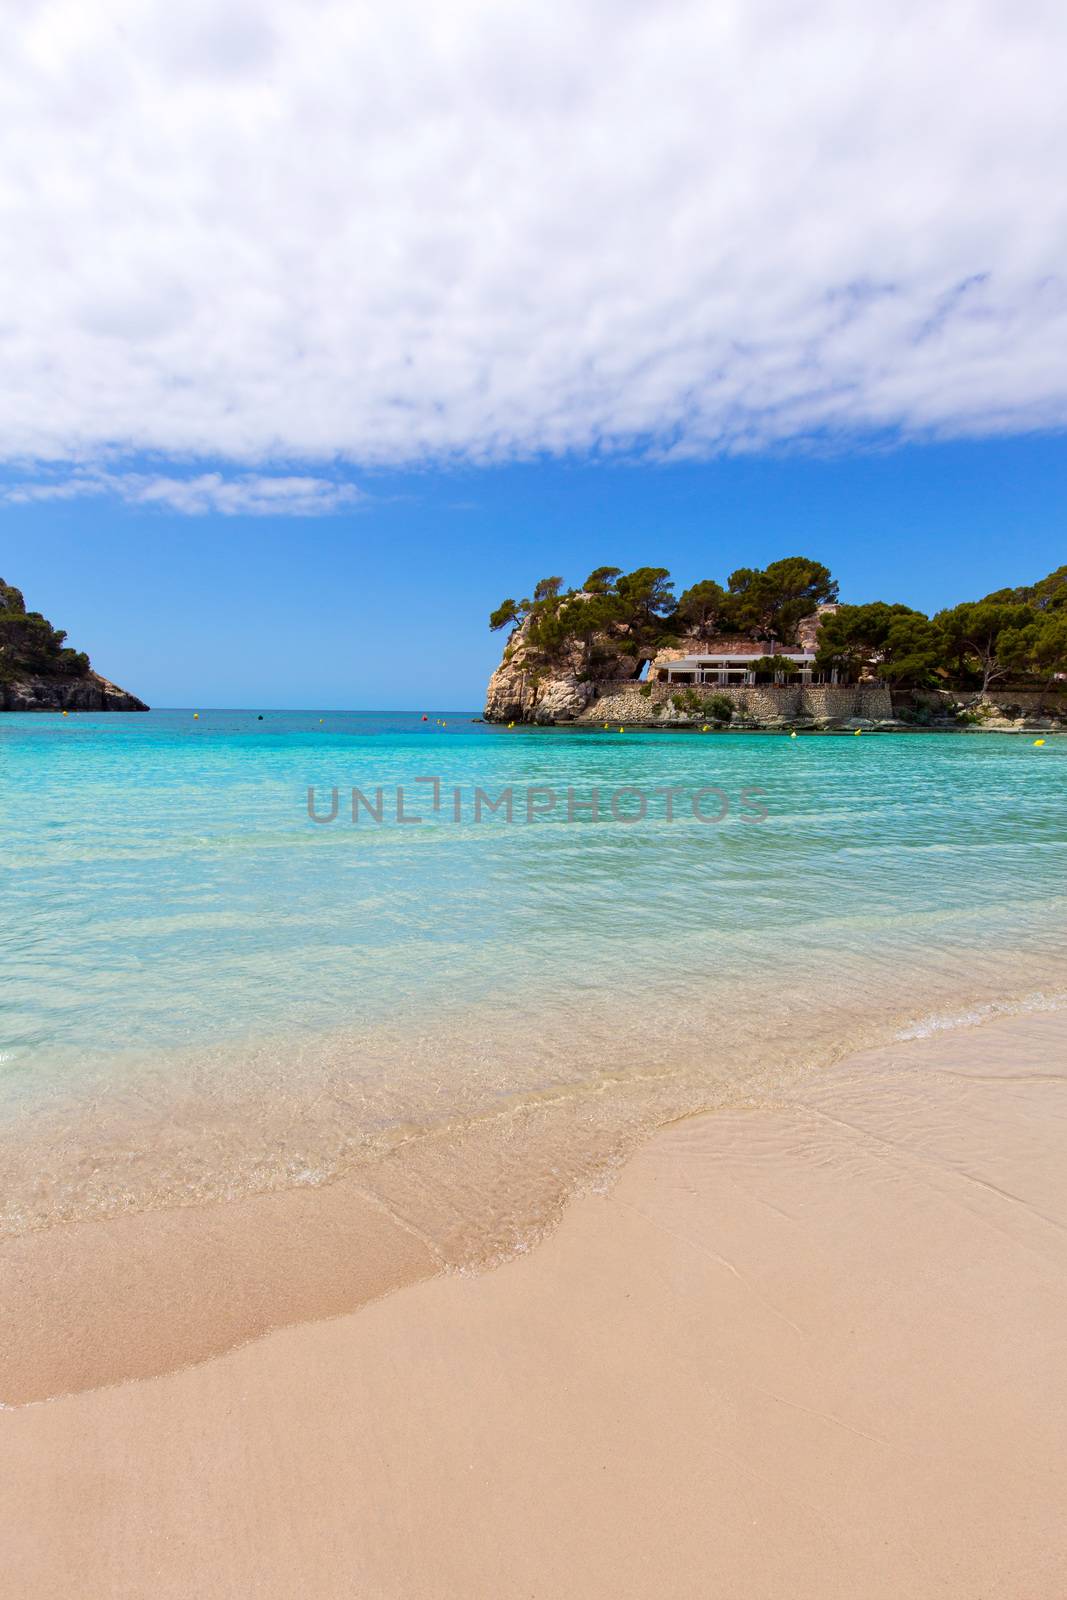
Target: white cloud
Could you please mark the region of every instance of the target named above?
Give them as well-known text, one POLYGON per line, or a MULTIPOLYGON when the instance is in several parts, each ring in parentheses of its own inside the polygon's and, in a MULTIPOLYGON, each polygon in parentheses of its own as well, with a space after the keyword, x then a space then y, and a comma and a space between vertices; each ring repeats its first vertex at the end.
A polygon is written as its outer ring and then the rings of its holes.
MULTIPOLYGON (((436 458, 501 459, 540 451, 637 450, 678 457, 875 430, 952 437, 1067 424, 1067 119, 1062 86, 1067 10, 1058 0, 453 0, 446 7, 423 0, 182 0, 8 0, 0 91, 6 109, 0 153, 0 457, 95 462, 136 451, 259 466, 273 459, 391 464, 436 458)), ((120 493, 195 510, 339 493, 326 479, 266 479, 126 476, 120 493)))
POLYGON ((154 506, 189 515, 203 514, 312 516, 333 513, 366 498, 353 484, 315 477, 244 473, 228 477, 216 472, 190 476, 108 471, 92 468, 75 471, 68 476, 44 475, 31 480, 0 485, 0 503, 17 504, 67 500, 110 494, 131 505, 154 506))

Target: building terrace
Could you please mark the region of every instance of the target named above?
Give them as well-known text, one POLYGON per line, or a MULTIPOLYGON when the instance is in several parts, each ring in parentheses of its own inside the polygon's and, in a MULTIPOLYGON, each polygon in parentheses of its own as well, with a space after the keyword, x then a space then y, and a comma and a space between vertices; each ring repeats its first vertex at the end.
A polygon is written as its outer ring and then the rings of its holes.
POLYGON ((798 680, 802 684, 838 682, 836 668, 824 673, 815 667, 815 651, 803 648, 787 649, 738 639, 727 644, 717 643, 704 651, 671 657, 662 652, 651 664, 648 677, 651 682, 727 687, 731 685, 754 685, 758 681, 780 683, 798 680), (766 670, 766 661, 772 657, 782 663, 779 671, 766 670), (760 671, 754 670, 759 661, 760 671))

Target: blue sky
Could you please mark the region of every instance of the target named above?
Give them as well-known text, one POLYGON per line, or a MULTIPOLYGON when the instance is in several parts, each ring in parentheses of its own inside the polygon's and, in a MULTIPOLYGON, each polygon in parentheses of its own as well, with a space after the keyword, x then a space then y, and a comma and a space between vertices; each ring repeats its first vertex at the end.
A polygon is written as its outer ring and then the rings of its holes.
POLYGON ((929 610, 1041 575, 1067 557, 1067 438, 1049 436, 809 455, 761 454, 679 465, 561 463, 362 475, 362 498, 353 507, 314 517, 185 514, 107 497, 13 505, 0 509, 0 572, 92 655, 99 669, 157 705, 228 705, 282 707, 477 708, 503 641, 486 628, 487 612, 506 595, 527 593, 538 577, 556 572, 577 583, 596 565, 666 564, 681 584, 793 553, 811 554, 832 566, 847 600, 887 598, 929 610))

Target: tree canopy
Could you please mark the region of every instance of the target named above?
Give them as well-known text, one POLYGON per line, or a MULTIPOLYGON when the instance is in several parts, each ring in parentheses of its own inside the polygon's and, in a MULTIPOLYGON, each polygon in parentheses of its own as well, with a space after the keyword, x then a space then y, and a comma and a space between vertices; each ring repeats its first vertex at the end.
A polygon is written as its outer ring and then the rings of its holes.
POLYGON ((24 677, 64 677, 81 676, 89 670, 89 656, 65 646, 66 632, 53 627, 39 612, 27 612, 21 591, 0 579, 0 681, 11 682, 24 677))
POLYGON ((669 570, 658 567, 642 567, 630 572, 609 565, 594 569, 580 589, 564 589, 561 577, 544 578, 535 586, 532 599, 506 599, 490 614, 491 629, 526 624, 529 644, 548 652, 569 641, 603 634, 620 647, 642 650, 682 635, 745 632, 778 643, 793 643, 798 623, 837 595, 837 586, 826 566, 799 555, 772 563, 765 569, 740 569, 731 575, 727 588, 714 579, 701 579, 676 599, 669 570))
POLYGON ((699 637, 709 637, 732 621, 729 611, 729 598, 725 589, 715 580, 702 580, 683 592, 679 599, 675 614, 678 620, 699 637))
POLYGON ((944 657, 962 679, 970 670, 980 672, 982 692, 986 691, 992 682, 1005 676, 1011 668, 1006 653, 1015 634, 1032 620, 1035 611, 1028 605, 1010 600, 990 598, 977 602, 965 602, 936 614, 934 624, 941 636, 944 657))
POLYGON ((739 568, 729 576, 729 614, 732 625, 759 638, 793 644, 799 622, 815 613, 820 605, 837 601, 838 587, 827 566, 805 557, 797 556, 771 562, 766 569, 739 568))
POLYGON ((918 686, 931 682, 943 656, 943 643, 938 630, 923 613, 903 605, 874 602, 863 605, 842 605, 824 618, 817 639, 816 664, 821 667, 836 666, 847 678, 855 679, 876 666, 878 675, 902 686, 918 686))
POLYGON ((580 590, 564 590, 562 577, 543 578, 535 586, 532 599, 506 599, 492 612, 489 620, 491 629, 527 624, 527 644, 549 661, 572 643, 599 640, 620 651, 653 651, 672 636, 675 601, 669 572, 664 568, 642 567, 627 574, 617 567, 597 567, 580 590))
POLYGON ((776 678, 793 676, 801 672, 801 666, 784 655, 768 654, 746 662, 747 668, 756 675, 757 681, 766 677, 776 678))

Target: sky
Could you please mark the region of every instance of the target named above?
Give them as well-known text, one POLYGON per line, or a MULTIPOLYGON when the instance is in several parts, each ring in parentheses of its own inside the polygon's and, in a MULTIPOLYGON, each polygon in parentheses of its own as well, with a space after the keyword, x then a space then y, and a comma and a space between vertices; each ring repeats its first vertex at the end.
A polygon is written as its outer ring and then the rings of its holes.
POLYGON ((576 583, 596 565, 667 565, 682 585, 795 552, 827 561, 849 599, 896 598, 928 610, 1061 565, 1067 478, 1067 127, 1061 81, 1067 11, 1058 0, 656 0, 391 0, 389 7, 352 0, 182 0, 0 0, 6 24, 0 78, 0 571, 115 680, 158 705, 477 707, 502 641, 485 630, 487 610, 551 572, 576 583))

